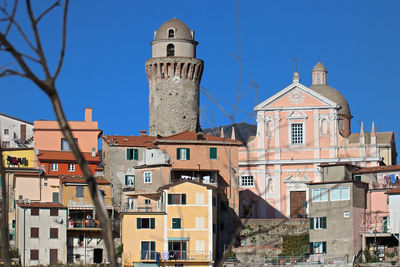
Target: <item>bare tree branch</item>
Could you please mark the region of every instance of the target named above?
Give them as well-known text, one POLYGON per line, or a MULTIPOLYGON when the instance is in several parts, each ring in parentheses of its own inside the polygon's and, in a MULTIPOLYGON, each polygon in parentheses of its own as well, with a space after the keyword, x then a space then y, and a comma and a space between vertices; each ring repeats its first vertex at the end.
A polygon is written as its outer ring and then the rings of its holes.
POLYGON ((9 23, 4 34, 7 36, 12 26, 14 18, 16 13, 18 2, 18 0, 15 0, 13 9, 12 13, 10 17, 9 23))
POLYGON ((9 231, 8 214, 8 201, 7 186, 5 172, 3 157, 3 152, 0 144, 0 165, 1 187, 1 221, 0 225, 1 231, 0 238, 1 236, 1 251, 2 257, 1 257, 3 261, 5 266, 7 267, 11 266, 11 261, 9 253, 9 246, 8 239, 9 241, 8 235, 9 231))
POLYGON ((65 3, 63 16, 63 20, 62 39, 62 45, 59 60, 56 70, 54 74, 53 79, 55 80, 59 74, 64 60, 65 51, 66 41, 66 36, 67 18, 68 8, 69 4, 69 0, 66 0, 65 3))
POLYGON ((39 57, 42 64, 41 63, 46 79, 46 80, 50 80, 51 78, 50 72, 48 67, 46 58, 43 49, 37 25, 33 12, 31 4, 31 0, 26 0, 27 11, 28 13, 31 24, 31 26, 35 39, 36 43, 36 47, 35 51, 39 57))
POLYGON ((57 0, 57 1, 44 11, 39 15, 35 21, 35 22, 37 25, 39 21, 48 13, 53 9, 61 4, 60 3, 61 0, 57 0))
POLYGON ((13 75, 22 77, 26 78, 26 75, 14 70, 9 69, 5 69, 0 72, 0 77, 12 76, 13 75))

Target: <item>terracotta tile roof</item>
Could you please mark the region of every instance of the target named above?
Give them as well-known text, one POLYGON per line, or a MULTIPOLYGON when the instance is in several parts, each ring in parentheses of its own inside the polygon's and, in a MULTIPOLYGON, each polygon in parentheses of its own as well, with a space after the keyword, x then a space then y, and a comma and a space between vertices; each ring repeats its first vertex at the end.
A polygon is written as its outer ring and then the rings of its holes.
POLYGON ((384 193, 386 194, 400 194, 400 188, 393 188, 388 191, 384 193))
POLYGON ((229 139, 216 136, 203 134, 201 135, 198 133, 187 131, 184 132, 180 133, 177 134, 164 137, 156 138, 158 139, 154 142, 156 143, 160 142, 177 141, 181 141, 186 142, 184 141, 207 142, 222 142, 226 143, 239 145, 243 143, 242 142, 238 140, 229 139))
MULTIPOLYGON (((81 183, 86 184, 86 179, 84 176, 76 175, 59 175, 61 183, 81 183)), ((95 177, 97 185, 98 184, 111 184, 110 182, 103 177, 95 177)))
POLYGON ((17 203, 20 207, 25 208, 60 208, 64 209, 68 208, 60 203, 46 202, 30 202, 29 204, 25 203, 17 203))
POLYGON ((388 166, 384 166, 368 167, 362 168, 354 172, 356 174, 370 173, 381 172, 399 171, 400 171, 400 165, 390 165, 388 166))
MULTIPOLYGON (((38 156, 39 161, 43 162, 47 161, 58 162, 76 162, 75 156, 74 156, 73 152, 69 151, 54 151, 40 150, 38 156)), ((87 152, 83 152, 85 153, 82 153, 84 157, 87 161, 92 163, 96 163, 100 162, 99 154, 98 156, 96 153, 96 156, 92 156, 92 154, 87 152)))
MULTIPOLYGON (((376 132, 376 141, 378 144, 387 143, 391 143, 391 142, 394 137, 394 133, 392 132, 376 132)), ((359 141, 360 133, 352 133, 348 136, 347 140, 348 139, 350 143, 359 143, 359 141)), ((365 142, 366 144, 370 144, 371 142, 371 133, 365 133, 365 142)))
POLYGON ((152 148, 156 147, 153 143, 154 140, 156 140, 156 136, 149 136, 145 135, 141 136, 129 136, 107 135, 103 135, 102 137, 105 142, 109 145, 111 146, 130 147, 141 147, 152 148))

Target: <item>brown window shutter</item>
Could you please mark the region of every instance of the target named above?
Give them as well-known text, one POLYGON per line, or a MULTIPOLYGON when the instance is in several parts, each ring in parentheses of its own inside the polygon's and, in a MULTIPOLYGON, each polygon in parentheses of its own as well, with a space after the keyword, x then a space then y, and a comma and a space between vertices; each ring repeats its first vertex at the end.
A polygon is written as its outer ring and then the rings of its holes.
POLYGON ((50 238, 58 239, 58 228, 50 228, 50 238))
POLYGON ((21 139, 22 140, 26 140, 26 126, 25 124, 21 124, 20 126, 20 130, 21 134, 20 133, 21 139))
POLYGON ((58 216, 58 209, 57 208, 54 208, 50 209, 50 216, 58 216))
POLYGON ((31 216, 38 216, 39 214, 39 209, 37 208, 31 208, 31 216))
POLYGON ((35 227, 31 227, 31 238, 39 238, 39 228, 35 227))
POLYGON ((30 259, 33 260, 39 260, 39 250, 37 249, 31 249, 30 252, 30 259))

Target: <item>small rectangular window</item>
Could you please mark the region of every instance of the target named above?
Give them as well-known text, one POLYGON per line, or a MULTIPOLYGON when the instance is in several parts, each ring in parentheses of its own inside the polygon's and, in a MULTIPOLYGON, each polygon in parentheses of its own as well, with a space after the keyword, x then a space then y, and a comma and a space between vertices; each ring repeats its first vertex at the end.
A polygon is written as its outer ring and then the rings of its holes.
POLYGON ((190 160, 190 149, 186 148, 177 148, 177 160, 190 160))
POLYGON ((210 159, 217 159, 217 148, 215 147, 210 147, 209 150, 209 155, 210 159))
POLYGON ((4 135, 8 135, 9 133, 9 129, 4 129, 4 135))
POLYGON ((168 205, 185 205, 186 203, 186 194, 168 194, 168 205))
POLYGON ((125 159, 130 160, 138 160, 139 156, 139 154, 138 156, 139 152, 138 149, 134 149, 128 148, 127 151, 127 158, 125 159))
POLYGON ((30 260, 39 260, 39 250, 37 249, 31 249, 30 252, 30 260))
POLYGON ((31 208, 31 216, 39 216, 39 209, 37 208, 31 208))
POLYGON ((253 187, 254 185, 254 177, 252 176, 241 176, 240 179, 240 186, 243 187, 253 187))
POLYGON ((327 222, 326 217, 313 217, 315 218, 310 218, 310 229, 327 229, 327 222))
POLYGON ((30 227, 31 233, 30 237, 33 238, 39 238, 39 228, 35 227, 31 227, 31 229, 30 227))
POLYGON ((294 123, 292 124, 291 125, 291 143, 294 144, 303 144, 304 140, 303 139, 303 124, 301 123, 294 123))
POLYGON ((59 193, 57 192, 53 192, 52 195, 52 199, 53 203, 58 203, 59 201, 59 193))
POLYGON ((50 238, 53 239, 58 239, 58 228, 50 228, 50 238))
POLYGON ((155 218, 137 218, 137 229, 155 229, 155 218))
POLYGON ((84 190, 83 186, 76 186, 76 197, 79 198, 83 198, 84 196, 84 190))
POLYGON ((172 229, 181 229, 181 218, 172 218, 172 229))
POLYGON ((148 171, 149 172, 144 172, 144 183, 151 183, 152 181, 152 172, 148 171))
POLYGON ((336 187, 338 188, 333 188, 330 190, 331 194, 331 200, 333 201, 346 200, 350 200, 350 188, 348 187, 336 187))
POLYGON ((312 202, 316 202, 327 201, 328 199, 328 192, 327 188, 317 188, 312 190, 312 202))
POLYGON ((71 163, 69 163, 68 166, 68 171, 71 172, 75 172, 75 164, 71 163))
POLYGON ((361 183, 361 175, 355 175, 354 178, 355 181, 360 181, 361 183))
POLYGON ((58 209, 56 208, 51 208, 50 211, 50 216, 58 216, 58 209))
POLYGON ((128 186, 135 186, 135 175, 125 175, 125 185, 128 186))
POLYGON ((52 163, 51 166, 51 171, 58 171, 58 164, 56 163, 52 163))
MULTIPOLYGON (((64 151, 70 151, 72 150, 66 138, 62 138, 61 141, 61 150, 64 151)), ((74 140, 77 145, 78 141, 77 138, 72 139, 74 140)))

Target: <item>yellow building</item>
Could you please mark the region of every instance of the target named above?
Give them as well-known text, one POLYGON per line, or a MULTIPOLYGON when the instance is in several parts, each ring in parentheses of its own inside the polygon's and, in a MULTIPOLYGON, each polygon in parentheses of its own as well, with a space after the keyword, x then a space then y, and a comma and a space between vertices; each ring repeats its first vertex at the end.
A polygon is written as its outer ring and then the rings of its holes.
POLYGON ((34 149, 32 148, 3 148, 3 163, 6 168, 34 168, 34 160, 35 158, 34 153, 34 149))
POLYGON ((186 266, 214 266, 216 251, 217 209, 216 205, 217 199, 217 187, 190 180, 182 180, 159 188, 158 193, 150 193, 138 194, 125 200, 121 224, 122 224, 121 235, 123 247, 122 262, 123 266, 159 266, 186 266))

